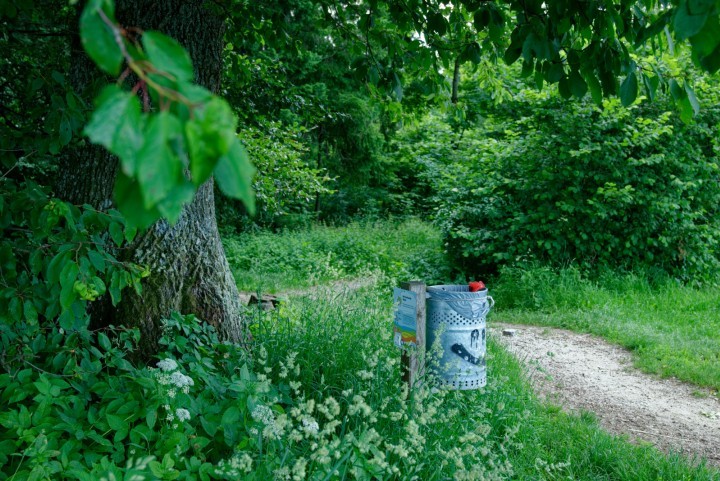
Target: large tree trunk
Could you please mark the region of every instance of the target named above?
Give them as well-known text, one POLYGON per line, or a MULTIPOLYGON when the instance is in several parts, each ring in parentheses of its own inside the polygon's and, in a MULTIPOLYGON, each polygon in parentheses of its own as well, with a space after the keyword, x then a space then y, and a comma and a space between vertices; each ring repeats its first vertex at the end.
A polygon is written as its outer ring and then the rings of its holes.
MULTIPOLYGON (((247 331, 243 320, 239 295, 221 244, 215 217, 213 185, 212 179, 200 187, 193 201, 184 210, 178 222, 173 227, 164 221, 158 222, 137 238, 123 258, 149 266, 152 274, 143 284, 142 297, 125 290, 120 305, 113 309, 97 309, 92 313, 94 325, 116 324, 138 326, 141 330, 143 351, 146 355, 156 350, 161 320, 174 310, 194 314, 217 327, 225 338, 237 342, 246 340, 247 331)), ((221 81, 224 22, 218 13, 201 0, 117 0, 116 17, 122 26, 160 31, 176 39, 189 51, 194 64, 197 82, 213 92, 219 91, 221 81)), ((106 210, 111 205, 112 189, 118 166, 117 160, 96 146, 74 152, 62 168, 57 190, 62 197, 74 203, 87 203, 106 210)), ((98 72, 84 54, 74 51, 74 58, 78 60, 70 75, 78 89, 85 87, 98 72)))

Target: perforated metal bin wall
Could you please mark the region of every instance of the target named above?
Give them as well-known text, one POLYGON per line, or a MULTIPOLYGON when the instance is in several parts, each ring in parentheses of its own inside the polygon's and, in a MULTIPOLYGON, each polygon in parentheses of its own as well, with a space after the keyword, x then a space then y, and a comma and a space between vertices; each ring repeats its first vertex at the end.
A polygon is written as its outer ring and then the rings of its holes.
POLYGON ((437 338, 443 353, 440 358, 430 362, 429 366, 439 378, 440 383, 450 388, 463 390, 480 388, 486 385, 486 316, 494 302, 486 289, 476 292, 469 292, 468 286, 460 285, 456 286, 428 286, 427 311, 427 348, 431 350, 437 338))

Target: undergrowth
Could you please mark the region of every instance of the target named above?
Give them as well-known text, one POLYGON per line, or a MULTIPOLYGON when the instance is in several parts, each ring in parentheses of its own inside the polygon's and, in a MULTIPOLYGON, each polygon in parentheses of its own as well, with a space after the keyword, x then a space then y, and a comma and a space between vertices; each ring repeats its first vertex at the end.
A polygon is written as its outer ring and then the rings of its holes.
POLYGON ((356 222, 344 227, 313 226, 308 229, 275 233, 267 232, 226 236, 223 240, 225 250, 239 289, 245 291, 277 292, 283 290, 303 288, 338 280, 362 277, 381 272, 387 277, 409 279, 422 279, 430 283, 443 281, 451 274, 443 252, 440 233, 430 225, 414 218, 401 222, 389 220, 356 222))

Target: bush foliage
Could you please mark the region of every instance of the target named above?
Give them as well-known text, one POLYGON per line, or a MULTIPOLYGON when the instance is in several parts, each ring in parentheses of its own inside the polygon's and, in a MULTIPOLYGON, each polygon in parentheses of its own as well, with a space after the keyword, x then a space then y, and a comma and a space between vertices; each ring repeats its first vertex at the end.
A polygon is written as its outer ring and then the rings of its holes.
POLYGON ((617 100, 606 100, 602 110, 589 103, 570 103, 525 92, 517 101, 487 110, 474 127, 459 134, 434 118, 419 129, 433 136, 424 135, 422 142, 411 144, 410 153, 422 162, 435 191, 436 218, 443 230, 450 255, 463 272, 496 273, 501 266, 534 261, 552 265, 579 264, 584 270, 595 271, 607 268, 660 270, 682 280, 712 276, 720 265, 716 247, 718 240, 718 205, 720 190, 718 183, 718 111, 707 110, 691 125, 685 125, 661 103, 623 108, 617 100))

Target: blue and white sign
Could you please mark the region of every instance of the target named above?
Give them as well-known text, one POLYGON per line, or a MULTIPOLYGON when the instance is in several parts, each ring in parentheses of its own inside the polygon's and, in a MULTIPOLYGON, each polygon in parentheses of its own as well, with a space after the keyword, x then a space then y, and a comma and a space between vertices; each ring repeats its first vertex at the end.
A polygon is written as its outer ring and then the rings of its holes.
POLYGON ((393 294, 395 310, 394 313, 394 342, 396 346, 401 347, 408 344, 417 344, 417 323, 416 319, 417 303, 417 293, 399 288, 394 288, 393 294))

